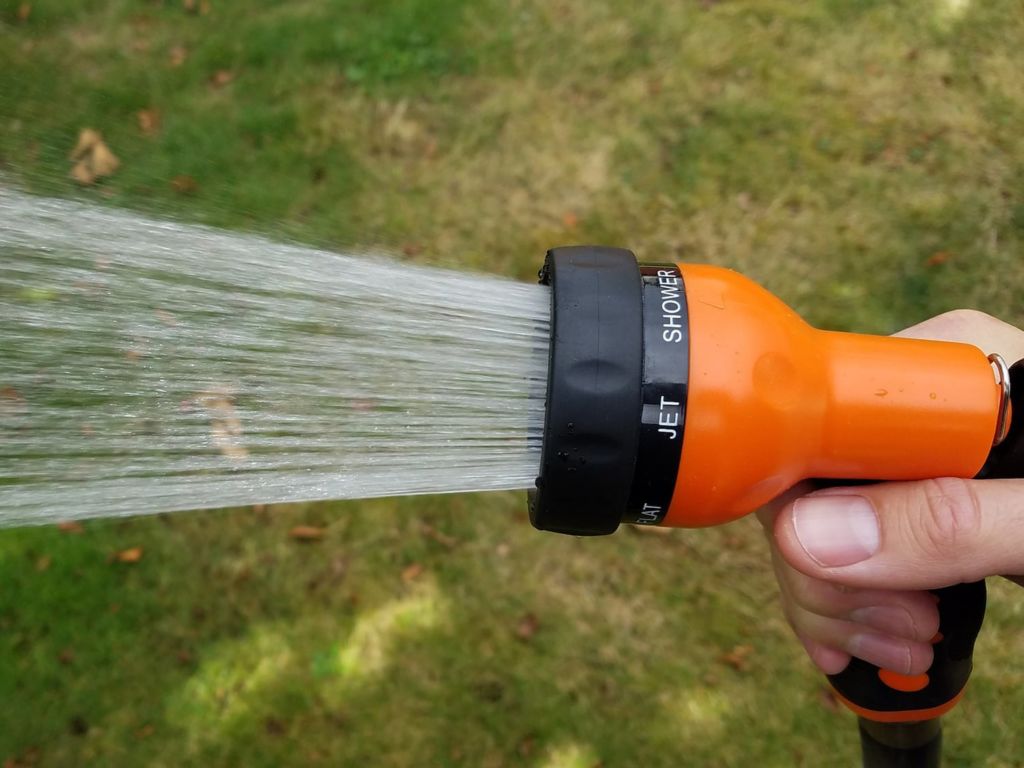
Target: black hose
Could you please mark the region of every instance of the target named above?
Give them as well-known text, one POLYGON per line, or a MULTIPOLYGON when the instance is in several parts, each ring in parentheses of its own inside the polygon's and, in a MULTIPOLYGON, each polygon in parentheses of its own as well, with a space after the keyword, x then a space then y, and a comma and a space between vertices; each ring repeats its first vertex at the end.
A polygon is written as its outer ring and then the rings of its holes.
POLYGON ((941 720, 937 719, 908 723, 879 723, 859 718, 859 729, 861 740, 863 768, 939 768, 941 761, 941 720))

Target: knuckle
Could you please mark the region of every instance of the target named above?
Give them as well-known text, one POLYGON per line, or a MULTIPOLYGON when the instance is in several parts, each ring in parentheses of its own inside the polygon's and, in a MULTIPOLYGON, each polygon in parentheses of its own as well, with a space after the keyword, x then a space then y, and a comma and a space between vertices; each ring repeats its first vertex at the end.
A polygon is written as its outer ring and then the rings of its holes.
POLYGON ((987 322, 991 317, 985 313, 975 309, 957 309, 943 313, 942 317, 947 318, 965 326, 975 325, 987 322))
POLYGON ((917 544, 929 555, 948 555, 957 550, 960 546, 976 537, 981 527, 982 513, 979 501, 968 481, 956 478, 940 478, 923 482, 924 506, 916 532, 917 544))

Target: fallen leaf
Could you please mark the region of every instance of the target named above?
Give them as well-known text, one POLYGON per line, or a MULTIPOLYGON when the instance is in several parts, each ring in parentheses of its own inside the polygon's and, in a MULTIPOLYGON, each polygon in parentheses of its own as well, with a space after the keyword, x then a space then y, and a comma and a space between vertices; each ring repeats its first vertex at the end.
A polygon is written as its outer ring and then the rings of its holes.
POLYGON ((137 111, 137 119, 140 131, 145 135, 150 136, 155 135, 159 130, 161 122, 161 116, 159 110, 152 108, 137 111))
POLYGON ((517 753, 524 758, 529 758, 536 752, 536 740, 534 736, 525 736, 519 743, 517 747, 517 753))
POLYGON ((240 460, 248 456, 248 450, 238 443, 243 433, 241 422, 237 417, 232 393, 228 390, 209 390, 198 395, 194 400, 205 409, 210 420, 211 435, 213 444, 224 456, 236 460, 240 460))
POLYGON ((75 651, 69 647, 61 650, 58 655, 58 661, 63 665, 69 665, 75 660, 75 651))
POLYGON ((32 11, 32 5, 28 2, 24 2, 19 5, 17 12, 17 18, 20 23, 24 23, 28 21, 32 11))
POLYGON ((233 72, 225 69, 217 70, 211 77, 210 80, 211 85, 218 88, 223 87, 230 83, 234 80, 235 76, 233 72))
POLYGON ((58 529, 64 533, 75 534, 80 534, 84 532, 84 527, 82 523, 78 521, 63 521, 56 524, 58 529))
POLYGON ((422 565, 414 562, 408 565, 402 570, 401 575, 402 581, 408 584, 417 579, 422 573, 424 569, 422 565))
POLYGON ((142 559, 143 551, 141 547, 134 547, 117 552, 114 559, 118 562, 131 564, 139 562, 142 559))
POLYGON ((92 161, 93 171, 97 177, 107 176, 112 174, 116 171, 120 164, 119 160, 102 141, 94 146, 92 153, 92 161))
POLYGON ((410 257, 414 257, 422 253, 423 249, 422 245, 418 243, 412 242, 402 246, 402 251, 405 256, 410 257))
POLYGON ((562 216, 562 222, 565 229, 570 230, 575 230, 579 223, 578 215, 571 211, 567 211, 562 216))
POLYGON ((534 613, 526 613, 519 621, 516 627, 515 632, 516 636, 521 640, 526 641, 530 640, 536 633, 540 626, 540 622, 534 613))
POLYGON ((182 5, 184 10, 188 13, 198 13, 198 0, 182 0, 182 5))
POLYGON ((195 193, 198 188, 198 184, 194 177, 182 174, 173 178, 170 183, 172 189, 180 194, 190 195, 195 193))
POLYGON ((292 528, 289 532, 289 536, 293 539, 300 541, 315 541, 323 539, 326 531, 320 527, 301 525, 292 528))
POLYGON ((453 548, 458 544, 458 540, 438 530, 429 524, 423 523, 421 529, 423 535, 449 549, 453 548))
POLYGON ((52 562, 52 558, 48 555, 44 555, 39 558, 36 562, 35 569, 39 572, 44 572, 48 570, 52 562))
POLYGON ((927 267, 934 267, 942 265, 948 262, 953 255, 947 251, 937 251, 930 256, 925 262, 927 267))
POLYGON ((281 719, 273 717, 267 717, 264 722, 264 728, 267 734, 273 736, 281 736, 287 733, 287 724, 281 719))
POLYGON ((173 327, 177 325, 177 322, 175 316, 166 310, 157 309, 153 312, 159 321, 166 326, 173 327))
POLYGON ((86 162, 82 161, 74 165, 70 173, 70 177, 79 184, 86 186, 92 185, 96 180, 96 176, 86 162))
POLYGON ((186 60, 189 52, 185 46, 179 44, 171 47, 169 51, 168 60, 169 63, 172 68, 177 68, 183 65, 186 60))
POLYGON ((721 655, 718 660, 738 671, 745 672, 749 670, 750 666, 749 657, 754 649, 752 645, 746 644, 736 646, 730 651, 721 655))
POLYGON ((93 129, 85 128, 81 130, 75 146, 68 157, 74 164, 70 173, 71 178, 83 185, 90 185, 95 183, 97 179, 114 174, 121 162, 103 141, 101 134, 93 129))
POLYGON ((732 550, 743 550, 747 548, 747 540, 741 536, 731 534, 724 537, 722 543, 725 548, 732 550))
POLYGON ((0 387, 0 420, 9 420, 12 426, 17 425, 28 413, 28 407, 27 402, 18 390, 10 386, 0 387))

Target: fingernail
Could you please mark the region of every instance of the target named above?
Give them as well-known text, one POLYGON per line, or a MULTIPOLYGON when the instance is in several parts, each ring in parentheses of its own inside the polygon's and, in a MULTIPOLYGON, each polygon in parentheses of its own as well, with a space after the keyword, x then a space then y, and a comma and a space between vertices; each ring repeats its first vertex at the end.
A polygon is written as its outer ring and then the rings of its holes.
POLYGON ((868 500, 861 496, 812 496, 799 499, 793 505, 792 518, 795 535, 805 552, 818 564, 825 567, 847 566, 865 560, 877 551, 879 544, 878 522, 874 509, 868 500))
POLYGON ((918 638, 917 628, 912 615, 906 608, 898 606, 875 606, 855 610, 849 615, 849 619, 856 623, 872 627, 893 636, 914 639, 918 638))
POLYGON ((909 673, 912 659, 910 649, 906 643, 890 638, 873 634, 858 634, 851 637, 848 642, 847 649, 850 654, 877 666, 904 674, 909 673))

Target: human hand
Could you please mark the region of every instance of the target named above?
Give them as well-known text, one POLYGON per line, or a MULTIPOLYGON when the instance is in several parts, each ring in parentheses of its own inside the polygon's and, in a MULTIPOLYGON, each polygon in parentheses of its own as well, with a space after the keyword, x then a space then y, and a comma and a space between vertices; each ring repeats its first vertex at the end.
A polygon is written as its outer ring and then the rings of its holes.
MULTIPOLYGON (((877 666, 908 674, 924 673, 932 663, 931 640, 939 628, 936 600, 927 590, 999 574, 1024 575, 1024 480, 971 480, 941 479, 814 490, 810 484, 800 484, 757 513, 770 543, 774 570, 780 587, 785 615, 814 663, 826 674, 838 674, 854 655, 877 666)), ((933 318, 896 335, 970 343, 1011 362, 1024 358, 1024 332, 983 313, 959 309, 933 318)))

